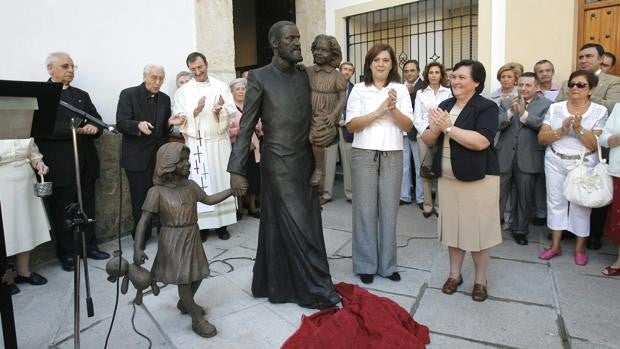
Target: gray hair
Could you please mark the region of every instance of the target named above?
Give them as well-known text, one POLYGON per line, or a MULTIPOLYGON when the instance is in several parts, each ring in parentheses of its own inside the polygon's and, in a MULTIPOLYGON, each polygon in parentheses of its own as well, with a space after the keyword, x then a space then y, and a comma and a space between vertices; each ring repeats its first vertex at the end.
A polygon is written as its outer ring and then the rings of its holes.
POLYGON ((165 70, 163 66, 158 64, 157 64, 150 63, 146 65, 143 70, 143 76, 145 77, 150 73, 152 69, 159 69, 163 71, 165 75, 165 70))
POLYGON ((247 79, 245 78, 236 78, 229 83, 229 87, 231 90, 232 91, 236 85, 241 84, 243 84, 245 87, 247 84, 247 79))
POLYGON ((177 75, 176 74, 175 81, 179 79, 181 77, 187 76, 191 78, 192 74, 190 72, 186 71, 180 71, 177 75))
POLYGON ((61 51, 56 51, 58 52, 53 52, 48 55, 45 62, 46 67, 57 62, 60 56, 65 56, 70 58, 70 55, 68 53, 61 51))

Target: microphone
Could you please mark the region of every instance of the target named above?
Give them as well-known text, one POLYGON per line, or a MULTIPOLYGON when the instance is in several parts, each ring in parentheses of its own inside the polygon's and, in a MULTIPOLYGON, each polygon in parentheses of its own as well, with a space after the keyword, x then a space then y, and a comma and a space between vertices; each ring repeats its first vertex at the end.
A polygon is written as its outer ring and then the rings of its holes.
POLYGON ((116 133, 118 131, 114 127, 105 123, 101 120, 89 114, 82 110, 77 108, 72 105, 61 100, 60 105, 88 120, 89 122, 94 124, 99 127, 107 130, 110 132, 116 133))

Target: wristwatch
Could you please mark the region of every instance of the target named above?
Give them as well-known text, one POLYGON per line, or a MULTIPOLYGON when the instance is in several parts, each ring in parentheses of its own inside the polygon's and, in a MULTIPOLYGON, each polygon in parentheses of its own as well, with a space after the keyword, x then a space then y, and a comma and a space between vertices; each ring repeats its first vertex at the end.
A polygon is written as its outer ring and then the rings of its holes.
POLYGON ((450 126, 446 128, 444 132, 445 132, 446 136, 447 135, 451 132, 452 126, 450 126))

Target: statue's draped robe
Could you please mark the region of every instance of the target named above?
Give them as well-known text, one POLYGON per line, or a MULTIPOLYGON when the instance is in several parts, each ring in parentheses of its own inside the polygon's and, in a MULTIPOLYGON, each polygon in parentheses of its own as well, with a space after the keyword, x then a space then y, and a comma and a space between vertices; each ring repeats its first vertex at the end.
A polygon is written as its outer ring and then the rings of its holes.
POLYGON ((309 84, 306 73, 295 68, 280 68, 274 60, 270 65, 250 71, 244 104, 244 111, 237 140, 233 147, 228 167, 229 172, 244 175, 248 158, 251 138, 256 123, 261 119, 264 134, 261 152, 261 216, 257 251, 252 284, 252 292, 255 297, 267 297, 273 303, 292 302, 312 308, 337 303, 339 299, 331 280, 323 236, 318 193, 316 187, 310 187, 310 177, 314 169, 314 163, 311 146, 308 140, 312 110, 309 84))

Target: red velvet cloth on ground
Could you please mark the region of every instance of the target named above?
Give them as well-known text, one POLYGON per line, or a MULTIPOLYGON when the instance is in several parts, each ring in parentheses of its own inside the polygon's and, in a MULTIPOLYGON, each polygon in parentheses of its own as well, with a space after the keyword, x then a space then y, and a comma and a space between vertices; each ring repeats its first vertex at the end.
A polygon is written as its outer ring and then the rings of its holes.
POLYGON ((321 349, 347 349, 351 348, 362 349, 366 348, 379 349, 422 349, 430 342, 429 331, 427 327, 416 322, 409 313, 392 300, 374 295, 359 286, 345 283, 339 283, 334 286, 343 299, 343 308, 332 308, 323 310, 309 316, 302 316, 301 327, 283 344, 282 349, 316 348, 321 349))

